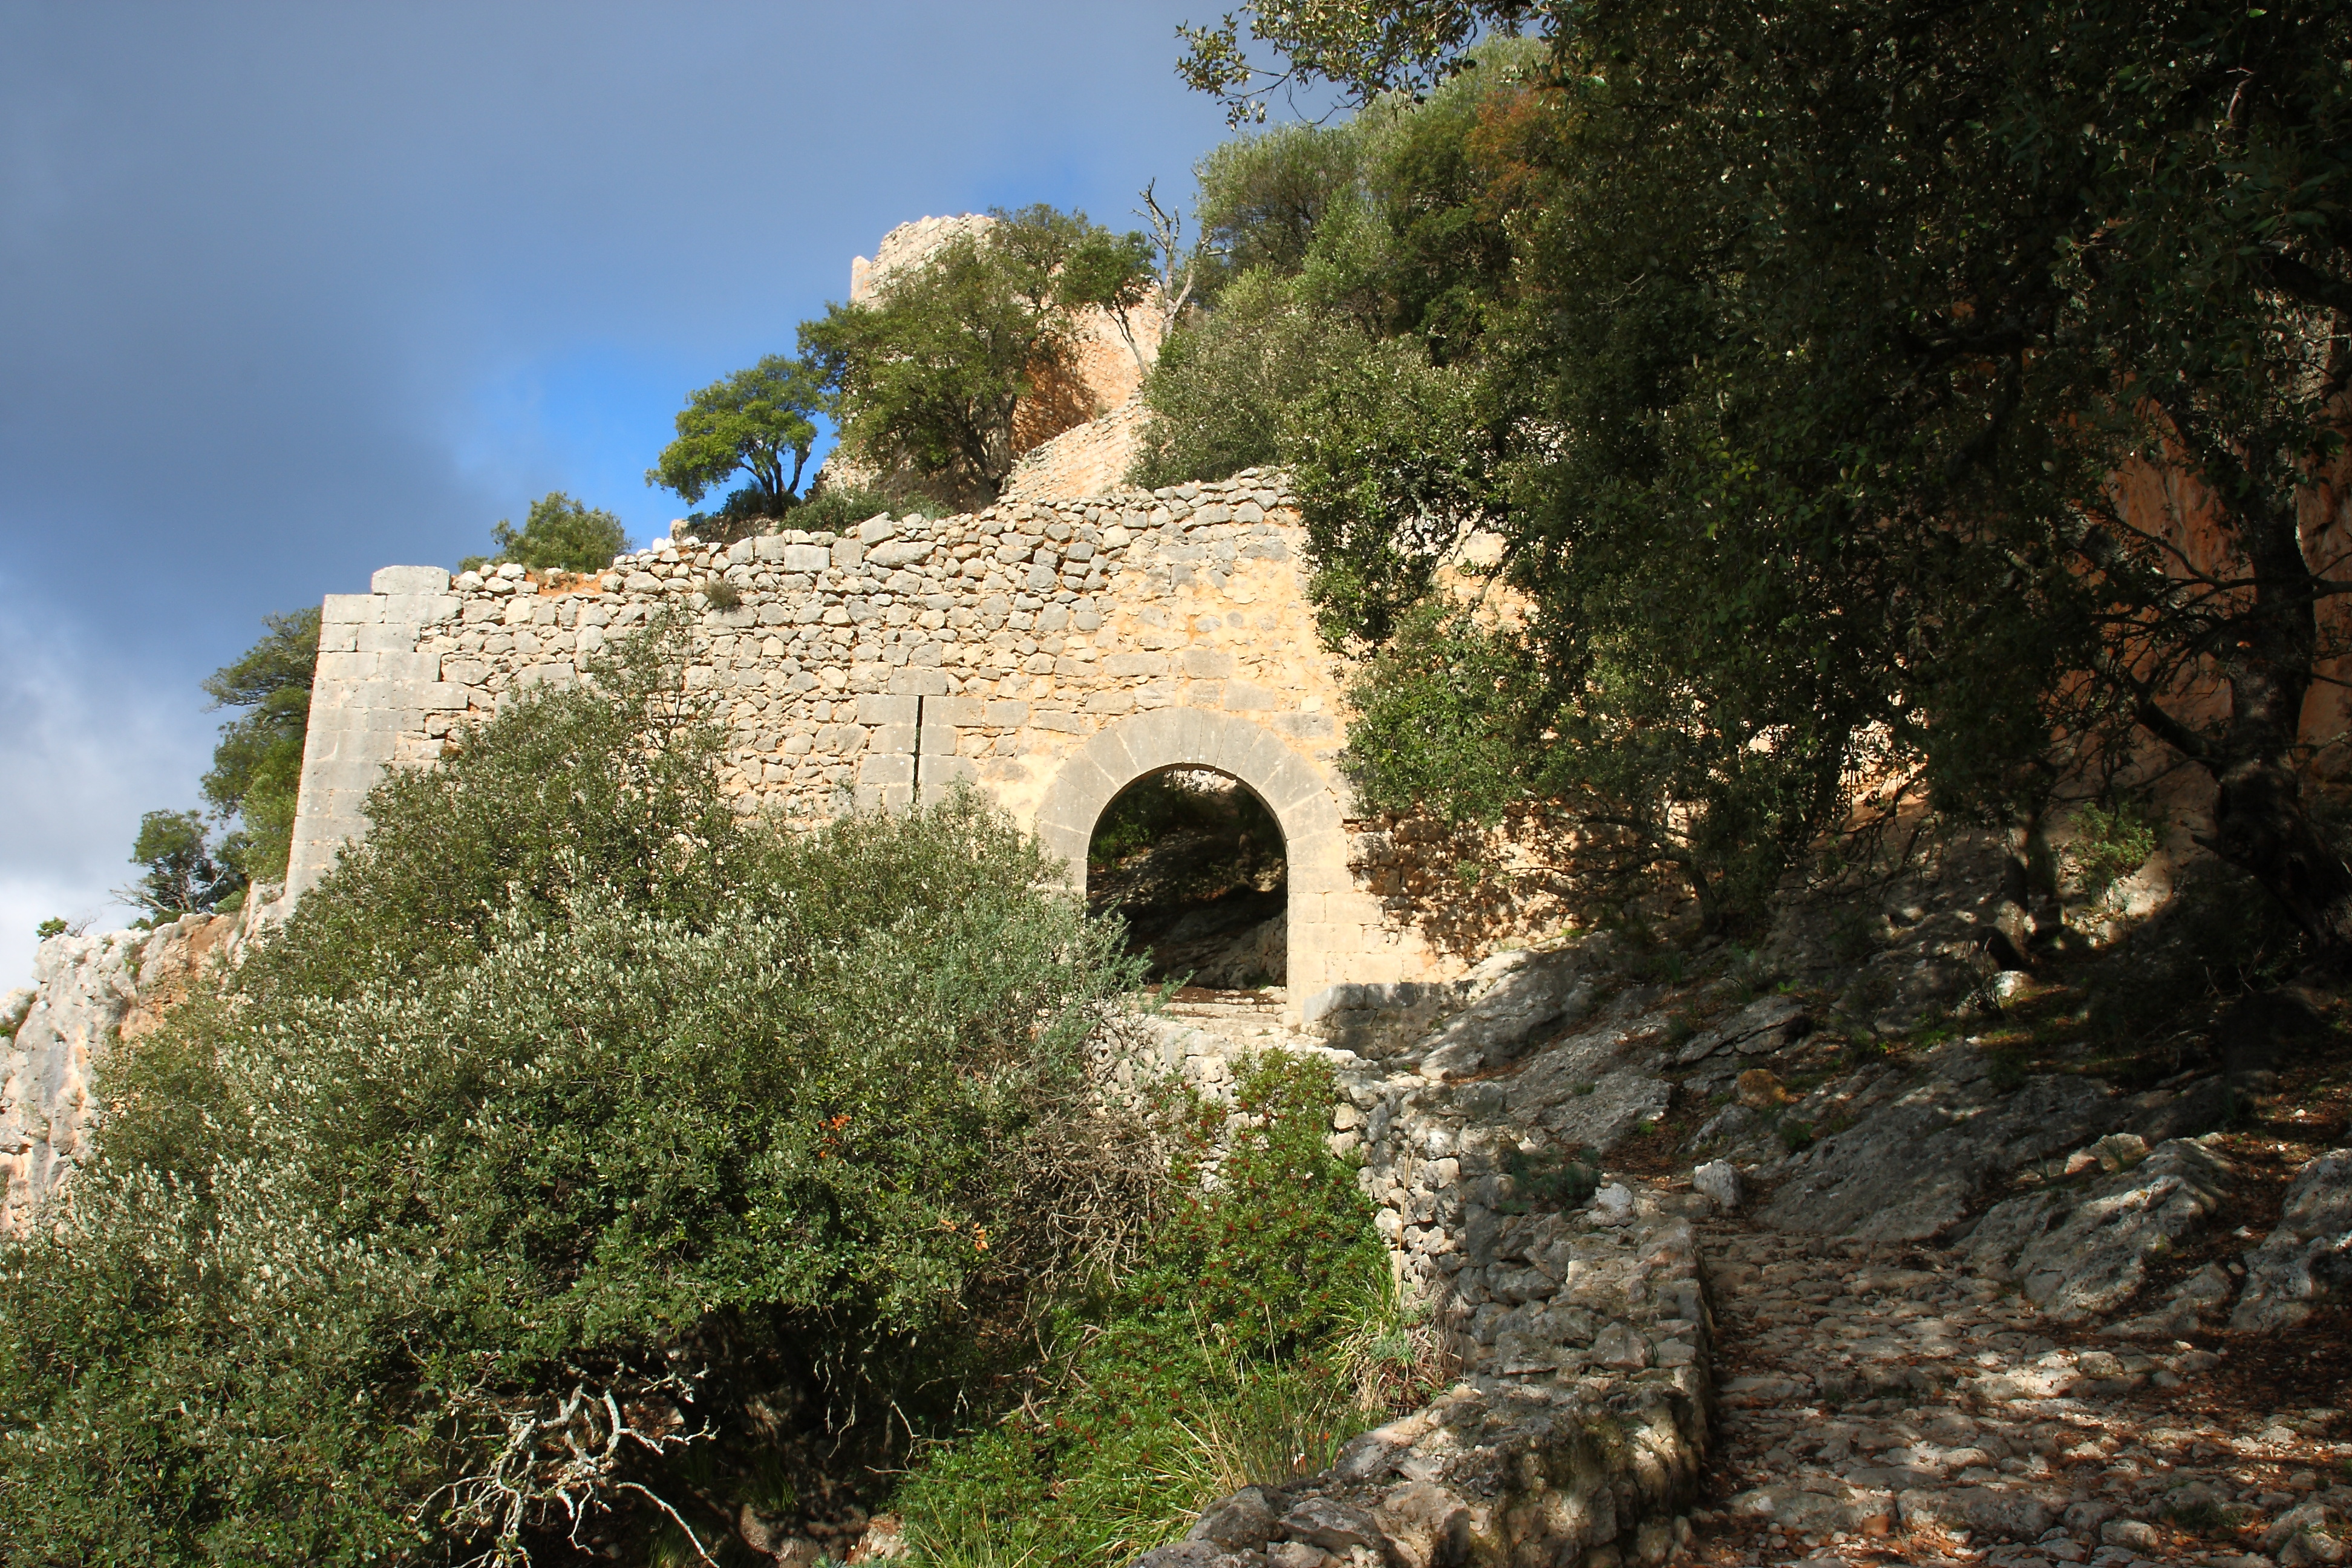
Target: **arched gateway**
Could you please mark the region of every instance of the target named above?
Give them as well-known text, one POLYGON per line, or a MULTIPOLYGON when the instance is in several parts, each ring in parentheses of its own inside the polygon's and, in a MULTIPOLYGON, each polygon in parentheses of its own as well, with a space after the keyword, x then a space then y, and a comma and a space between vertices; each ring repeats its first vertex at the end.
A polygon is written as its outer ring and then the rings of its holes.
POLYGON ((365 826, 361 803, 386 765, 429 764, 450 735, 530 686, 579 679, 605 639, 677 605, 694 627, 688 678, 729 731, 724 783, 744 798, 814 824, 853 806, 897 807, 968 783, 1038 831, 1083 891, 1089 836, 1107 805, 1127 785, 1163 769, 1208 768, 1236 778, 1272 811, 1286 841, 1288 994, 1310 1016, 1336 985, 1442 978, 1454 967, 1423 942, 1408 909, 1385 907, 1354 868, 1381 859, 1385 841, 1351 829, 1337 765, 1346 678, 1318 640, 1299 565, 1303 529, 1278 476, 1246 473, 1227 483, 1072 500, 1011 501, 975 514, 937 520, 875 518, 849 535, 786 531, 718 548, 681 539, 623 556, 604 574, 465 573, 397 566, 376 573, 373 593, 327 597, 289 884, 299 894, 365 826))
POLYGON ((1333 983, 1328 923, 1311 918, 1327 910, 1328 897, 1351 892, 1344 819, 1332 782, 1271 731, 1240 716, 1181 707, 1134 716, 1104 728, 1061 763, 1038 810, 1034 827, 1047 849, 1066 862, 1075 890, 1085 893, 1089 837, 1107 806, 1124 788, 1156 773, 1179 768, 1209 768, 1235 779, 1269 808, 1282 832, 1286 862, 1289 978, 1294 995, 1304 995, 1333 983))

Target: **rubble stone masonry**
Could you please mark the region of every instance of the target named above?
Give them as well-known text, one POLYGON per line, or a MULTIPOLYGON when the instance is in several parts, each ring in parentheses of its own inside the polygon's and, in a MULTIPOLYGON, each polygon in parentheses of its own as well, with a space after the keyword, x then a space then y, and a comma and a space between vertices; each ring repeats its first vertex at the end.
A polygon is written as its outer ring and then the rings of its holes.
POLYGON ((1065 500, 1018 500, 939 521, 877 516, 847 536, 788 531, 718 548, 684 538, 621 556, 605 574, 529 575, 511 564, 483 574, 402 566, 377 572, 370 594, 328 595, 289 882, 298 894, 329 869, 340 845, 364 833, 363 799, 385 766, 429 763, 449 735, 532 686, 576 681, 604 642, 677 604, 693 617, 689 685, 707 694, 730 735, 724 778, 750 809, 768 804, 809 825, 856 807, 898 807, 971 783, 1039 833, 1083 887, 1086 845, 1102 808, 1136 779, 1173 766, 1212 767, 1235 777, 1266 802, 1286 832, 1289 873, 1289 995, 1313 1016, 1336 984, 1434 979, 1456 966, 1359 883, 1346 790, 1333 764, 1343 738, 1343 670, 1318 641, 1304 590, 1302 525, 1279 475, 1249 470, 1226 482, 1065 500))

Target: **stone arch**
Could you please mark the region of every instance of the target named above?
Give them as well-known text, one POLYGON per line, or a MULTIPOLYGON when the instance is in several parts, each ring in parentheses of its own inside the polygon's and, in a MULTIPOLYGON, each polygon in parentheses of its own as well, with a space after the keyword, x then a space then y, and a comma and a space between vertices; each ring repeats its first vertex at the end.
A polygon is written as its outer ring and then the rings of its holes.
POLYGON ((1340 793, 1329 779, 1276 734, 1242 717, 1200 709, 1172 708, 1135 715, 1105 727, 1061 763, 1045 795, 1035 827, 1045 848, 1064 863, 1071 887, 1085 893, 1088 843, 1100 815, 1122 790, 1148 774, 1176 767, 1211 768, 1233 777, 1255 794, 1273 814, 1284 836, 1287 881, 1286 931, 1295 1007, 1301 976, 1319 973, 1322 951, 1328 944, 1329 926, 1314 917, 1327 896, 1350 887, 1340 793))

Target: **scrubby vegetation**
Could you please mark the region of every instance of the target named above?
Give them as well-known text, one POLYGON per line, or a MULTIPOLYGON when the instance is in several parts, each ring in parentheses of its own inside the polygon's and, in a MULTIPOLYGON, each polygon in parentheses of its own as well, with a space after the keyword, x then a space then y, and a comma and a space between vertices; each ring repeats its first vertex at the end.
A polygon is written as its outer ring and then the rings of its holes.
POLYGON ((1351 748, 1368 803, 1486 815, 1510 798, 1559 798, 1609 842, 1615 865, 1674 868, 1718 927, 1751 921, 1782 871, 1846 820, 1855 775, 1900 782, 1899 806, 2030 831, 2053 802, 2105 795, 2133 758, 2169 757, 2220 784, 2205 838, 2285 907, 2315 954, 2352 954, 2352 868, 2303 790, 2305 697, 2344 652, 2343 584, 2312 562, 2295 531, 2343 451, 2341 330, 2352 245, 2341 205, 2351 23, 2333 11, 2018 3, 1859 16, 1845 5, 1309 5, 1271 0, 1192 31, 1183 73, 1249 122, 1292 84, 1335 86, 1359 107, 1350 121, 1246 137, 1203 164, 1201 211, 1228 257, 1206 315, 1172 343, 1149 389, 1156 421, 1143 478, 1206 477, 1241 458, 1296 465, 1329 637, 1367 660, 1351 748), (2118 476, 2164 474, 2178 513, 2159 521, 2118 476), (1319 360, 1331 333, 1360 333, 1370 346, 1319 360))
POLYGON ((1323 1145, 1333 1087, 1318 1065, 1268 1059, 1242 1065, 1233 1104, 1194 1106, 1175 1170, 1181 1200, 1155 1230, 1133 1271, 1067 1304, 1051 1319, 1043 1379, 985 1429, 926 1454, 897 1497, 909 1542, 924 1561, 950 1565, 1013 1562, 1108 1568, 1182 1531, 1206 1499, 1320 1470, 1348 1437, 1426 1398, 1434 1368, 1427 1334, 1402 1310, 1353 1172, 1323 1145), (1239 1132, 1222 1132, 1229 1113, 1249 1119, 1239 1132), (1197 1179, 1213 1163, 1214 1184, 1197 1179))
POLYGON ((593 508, 558 489, 532 502, 520 531, 504 519, 492 527, 497 553, 461 560, 459 572, 510 563, 532 571, 593 572, 604 570, 629 544, 619 517, 604 509, 593 508))
MULTIPOLYGON (((1189 1381, 1134 1390, 1255 1411, 1264 1368, 1326 1367, 1366 1321, 1380 1253, 1350 1176, 1316 1141, 1321 1086, 1268 1072, 1252 1081, 1264 1129, 1237 1149, 1213 1197, 1194 1181, 1206 1133, 1117 1049, 1114 1001, 1135 982, 1116 931, 1054 891, 1040 848, 975 798, 797 836, 735 812, 716 782, 719 740, 683 687, 674 630, 620 643, 590 688, 533 693, 467 737, 436 770, 390 774, 370 800, 373 829, 228 982, 109 1058, 101 1089, 113 1108, 66 1205, 38 1234, 0 1246, 0 1562, 335 1563, 691 1556, 750 1531, 845 1532, 911 1451, 1003 1413, 992 1389, 1043 1387, 1068 1422, 1120 1425, 1108 1405, 1061 1379, 1062 1357, 1098 1302, 1125 1325, 1117 1363, 1087 1351, 1087 1386, 1207 1332, 1189 1381), (1220 1333, 1192 1315, 1202 1302, 1243 1315, 1220 1333)), ((1020 1439, 1027 1477, 1077 1476, 1084 1458, 1020 1439)), ((1016 1441, 999 1427, 955 1453, 1016 1441)))

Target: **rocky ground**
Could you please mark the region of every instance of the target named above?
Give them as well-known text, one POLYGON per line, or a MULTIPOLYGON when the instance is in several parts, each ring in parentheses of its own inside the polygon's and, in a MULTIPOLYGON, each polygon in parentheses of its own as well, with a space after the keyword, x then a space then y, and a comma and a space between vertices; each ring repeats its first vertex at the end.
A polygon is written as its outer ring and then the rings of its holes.
MULTIPOLYGON (((1467 1394, 1606 1410, 1615 1378, 1694 1352, 1706 1366, 1691 1486, 1632 1485, 1633 1458, 1579 1484, 1615 1493, 1613 1527, 1526 1526, 1462 1539, 1460 1562, 1576 1564, 1870 1563, 2296 1564, 2346 1560, 2352 1521, 2352 1149, 2339 1149, 2352 1109, 2338 999, 2286 986, 2141 1034, 2103 1026, 2090 988, 2105 971, 2053 963, 2006 972, 1965 941, 1964 910, 1914 918, 1914 945, 1860 998, 1732 952, 1665 962, 1606 939, 1495 958, 1461 984, 1342 997, 1307 1032, 1285 1025, 1275 1001, 1187 993, 1164 1020, 1172 1059, 1213 1087, 1221 1050, 1275 1046, 1325 1054, 1339 1072, 1334 1145, 1361 1151, 1381 1227, 1463 1361, 1467 1394), (1623 1289, 1571 1324, 1559 1310, 1567 1258, 1545 1270, 1529 1224, 1597 1236, 1613 1201, 1654 1236, 1687 1223, 1712 1311, 1702 1326, 1623 1289)), ((1444 1568, 1410 1539, 1406 1470, 1375 1488, 1327 1477, 1298 1489, 1400 1523, 1370 1546, 1412 1568, 1444 1568)), ((1192 1555, 1241 1559, 1346 1556, 1284 1526, 1278 1509, 1262 1545, 1192 1555)), ((1474 1520, 1525 1516, 1447 1482, 1474 1520)))
POLYGON ((1976 1268, 1958 1251, 1805 1237, 1728 1217, 1701 1231, 1716 1314, 1719 1405, 1716 1447, 1694 1520, 1693 1560, 1703 1563, 2080 1563, 2339 1562, 2343 1511, 2352 1508, 2352 1443, 2343 1407, 2352 1360, 2339 1313, 2315 1319, 2286 1344, 2239 1343, 2220 1336, 2122 1336, 2053 1323, 2000 1275, 1976 1268))

